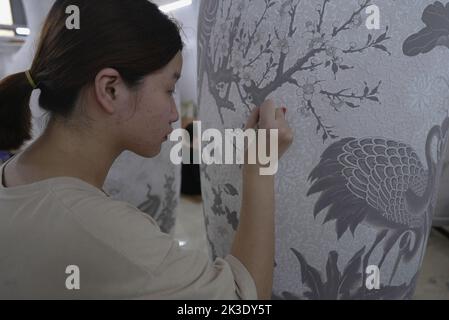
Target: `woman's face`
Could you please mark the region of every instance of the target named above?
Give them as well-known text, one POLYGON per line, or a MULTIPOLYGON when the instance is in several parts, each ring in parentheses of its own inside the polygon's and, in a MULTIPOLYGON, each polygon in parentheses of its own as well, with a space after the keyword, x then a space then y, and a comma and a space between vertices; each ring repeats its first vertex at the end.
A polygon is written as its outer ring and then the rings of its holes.
POLYGON ((181 74, 183 59, 180 51, 174 58, 162 69, 144 78, 144 81, 139 88, 135 96, 135 102, 136 108, 133 117, 128 121, 126 130, 127 134, 126 149, 144 157, 153 157, 159 154, 161 150, 161 145, 168 139, 168 135, 172 132, 172 123, 178 121, 179 117, 174 98, 175 85, 181 74))

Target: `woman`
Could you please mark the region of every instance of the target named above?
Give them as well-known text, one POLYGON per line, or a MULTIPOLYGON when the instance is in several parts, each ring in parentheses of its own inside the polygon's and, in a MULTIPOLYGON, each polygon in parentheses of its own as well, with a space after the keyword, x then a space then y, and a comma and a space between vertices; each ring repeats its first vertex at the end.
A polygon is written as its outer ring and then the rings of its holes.
MULTIPOLYGON (((102 189, 114 199, 128 202, 151 216, 156 221, 163 232, 174 234, 177 205, 179 201, 179 187, 181 179, 181 169, 169 161, 171 143, 166 143, 157 157, 147 159, 130 152, 123 152, 115 161, 109 171, 102 189)), ((47 15, 55 1, 51 0, 22 0, 28 25, 31 31, 24 44, 11 58, 11 62, 6 65, 5 72, 0 77, 10 74, 29 69, 35 54, 37 41, 43 24, 47 15)), ((31 95, 30 104, 32 116, 32 130, 31 139, 21 146, 22 151, 42 134, 48 121, 48 114, 38 106, 38 91, 31 95)), ((175 95, 175 102, 180 96, 180 89, 175 95)), ((182 57, 186 56, 184 49, 182 57)), ((175 124, 174 128, 179 127, 175 124)))
MULTIPOLYGON (((0 83, 0 149, 17 149, 29 138, 30 124, 29 98, 33 89, 41 89, 39 105, 51 114, 49 123, 43 134, 30 146, 0 167, 0 298, 125 298, 198 299, 269 298, 271 294, 274 246, 274 177, 259 175, 259 165, 245 165, 240 226, 230 255, 212 262, 203 253, 183 250, 168 235, 161 233, 154 220, 131 205, 110 199, 101 189, 112 162, 126 149, 144 157, 152 157, 158 154, 178 116, 172 94, 182 67, 182 43, 177 26, 158 10, 155 5, 145 0, 58 0, 52 8, 44 25, 37 51, 30 70, 9 76, 0 83), (80 9, 81 29, 66 29, 66 7, 76 5, 80 9)), ((281 110, 268 100, 259 108, 255 108, 246 124, 248 128, 254 127, 279 129, 279 151, 280 157, 291 143, 292 133, 281 110)))

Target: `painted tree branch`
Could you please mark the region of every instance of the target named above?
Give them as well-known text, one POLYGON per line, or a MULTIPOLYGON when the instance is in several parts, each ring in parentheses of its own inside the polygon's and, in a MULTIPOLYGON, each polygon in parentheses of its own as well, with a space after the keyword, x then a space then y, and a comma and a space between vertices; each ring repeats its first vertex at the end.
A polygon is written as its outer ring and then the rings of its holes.
POLYGON ((299 4, 299 2, 295 4, 297 5, 291 6, 293 7, 289 10, 290 20, 288 36, 291 38, 293 36, 297 29, 293 27, 296 14, 297 8, 299 4))
POLYGON ((351 89, 347 88, 341 90, 337 92, 331 92, 324 90, 320 90, 320 94, 326 95, 330 101, 341 101, 351 108, 357 108, 361 106, 356 104, 345 99, 349 99, 358 100, 361 102, 364 100, 368 100, 380 103, 380 101, 376 95, 380 86, 382 82, 380 81, 376 87, 371 90, 365 81, 365 86, 363 95, 358 95, 353 92, 349 94, 344 93, 351 89))
POLYGON ((275 2, 270 2, 269 0, 265 0, 265 8, 263 13, 259 20, 256 23, 255 28, 249 38, 249 40, 243 56, 244 56, 245 59, 253 43, 252 42, 255 35, 260 25, 263 21, 264 20, 268 10, 272 5, 275 2))
POLYGON ((330 0, 324 0, 323 5, 321 10, 318 10, 319 16, 319 22, 317 26, 317 31, 320 35, 321 34, 321 30, 324 16, 327 3, 329 3, 330 0))
MULTIPOLYGON (((270 94, 286 84, 301 88, 294 76, 301 71, 312 71, 320 66, 331 67, 336 80, 338 70, 350 70, 354 68, 342 63, 343 60, 335 55, 329 46, 329 40, 324 40, 324 30, 325 14, 331 0, 322 0, 322 6, 316 10, 318 12, 316 30, 321 35, 321 41, 310 42, 308 51, 291 65, 286 65, 289 54, 289 40, 283 37, 293 37, 297 29, 294 22, 300 2, 287 1, 282 4, 280 10, 285 13, 289 5, 287 29, 282 35, 276 27, 267 36, 268 40, 264 43, 260 44, 260 40, 254 41, 256 34, 265 20, 270 9, 275 6, 276 2, 269 0, 265 0, 265 7, 261 16, 256 19, 254 29, 245 27, 246 22, 239 13, 230 24, 229 40, 224 47, 225 52, 218 63, 211 60, 210 55, 205 55, 210 60, 206 62, 208 72, 210 92, 216 102, 221 121, 224 125, 223 109, 235 111, 234 103, 229 99, 234 83, 241 101, 250 112, 250 105, 260 105, 270 94), (265 67, 261 72, 260 79, 248 80, 248 68, 257 64, 265 67), (273 38, 277 41, 277 51, 271 48, 273 38), (326 61, 321 55, 324 51, 332 60, 326 61), (250 50, 256 45, 260 45, 259 51, 250 50), (240 81, 242 76, 242 70, 246 75, 244 82, 240 81), (241 62, 231 60, 243 58, 241 62), (227 87, 218 84, 225 83, 227 87), (248 55, 252 51, 252 57, 248 55)), ((320 89, 316 92, 327 97, 335 111, 339 111, 340 107, 345 105, 351 108, 358 108, 364 100, 380 103, 377 94, 380 83, 372 90, 366 85, 362 95, 349 88, 334 92, 324 89, 320 89)), ((389 53, 383 41, 389 40, 387 27, 386 31, 374 40, 373 35, 369 34, 367 43, 357 49, 354 44, 348 49, 340 51, 344 54, 362 52, 370 48, 381 50, 389 53)), ((308 109, 318 122, 317 132, 322 132, 324 141, 329 138, 334 139, 338 137, 332 132, 332 126, 326 126, 313 105, 312 99, 306 100, 308 109)), ((334 27, 332 37, 336 36, 341 32, 351 28, 350 23, 356 23, 354 19, 370 4, 372 0, 365 0, 358 9, 353 12, 350 18, 339 27, 334 27)))
POLYGON ((365 2, 361 5, 359 9, 354 12, 353 13, 349 19, 341 26, 339 28, 335 27, 332 33, 332 37, 335 37, 342 31, 351 29, 347 26, 352 23, 354 18, 362 12, 362 10, 366 9, 371 2, 371 0, 365 0, 365 2))
POLYGON ((370 33, 368 36, 367 44, 360 48, 352 48, 345 50, 341 51, 346 54, 355 53, 361 53, 365 51, 366 49, 370 48, 374 48, 388 53, 388 55, 392 55, 391 54, 386 47, 382 44, 381 45, 382 42, 391 39, 387 35, 389 28, 387 25, 386 30, 386 31, 375 40, 374 40, 372 35, 370 33))
POLYGON ((324 143, 329 137, 333 138, 337 138, 337 136, 333 134, 331 126, 326 126, 323 122, 321 116, 318 115, 315 109, 312 104, 312 100, 308 100, 307 103, 307 110, 311 112, 315 118, 317 122, 317 127, 316 131, 318 134, 321 130, 323 133, 322 138, 324 143))

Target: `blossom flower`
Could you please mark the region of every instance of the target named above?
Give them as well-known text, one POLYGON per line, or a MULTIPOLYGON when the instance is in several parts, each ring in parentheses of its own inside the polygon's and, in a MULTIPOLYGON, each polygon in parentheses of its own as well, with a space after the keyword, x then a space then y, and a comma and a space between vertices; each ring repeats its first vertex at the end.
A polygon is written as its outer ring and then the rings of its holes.
POLYGON ((331 100, 330 103, 330 105, 334 110, 339 111, 345 104, 345 102, 341 100, 336 100, 338 101, 331 100))
POLYGON ((303 101, 302 100, 301 105, 298 109, 298 113, 299 113, 301 117, 306 118, 310 117, 312 115, 311 111, 310 111, 308 106, 307 106, 305 101, 303 101))
POLYGON ((312 77, 313 78, 308 78, 304 84, 300 86, 299 87, 297 91, 297 95, 301 97, 306 101, 311 101, 314 95, 314 94, 319 93, 321 90, 321 86, 319 83, 319 81, 312 77))
POLYGON ((315 30, 315 24, 311 21, 307 21, 305 24, 306 30, 310 32, 314 32, 315 30))
POLYGON ((243 71, 240 76, 240 83, 245 86, 250 87, 252 83, 252 78, 253 76, 252 71, 250 68, 246 67, 243 71))
POLYGON ((357 28, 361 26, 363 23, 363 19, 361 15, 360 14, 356 14, 358 15, 355 15, 350 24, 350 26, 357 28))
POLYGON ((243 59, 240 57, 236 57, 232 60, 231 65, 232 69, 234 74, 239 74, 243 72, 244 66, 243 59))
POLYGON ((282 38, 278 40, 275 45, 275 48, 282 52, 284 54, 288 54, 289 50, 289 42, 287 38, 282 38))
POLYGON ((337 64, 339 67, 343 62, 343 58, 339 57, 336 57, 334 60, 335 64, 337 64))
POLYGON ((255 33, 252 39, 254 45, 257 45, 261 43, 262 41, 262 33, 258 31, 258 32, 255 33))
POLYGON ((309 49, 317 49, 321 48, 321 47, 324 43, 324 41, 322 37, 313 37, 309 42, 309 49))
POLYGON ((337 54, 337 49, 336 47, 327 45, 326 48, 326 55, 330 57, 331 58, 335 58, 337 54))

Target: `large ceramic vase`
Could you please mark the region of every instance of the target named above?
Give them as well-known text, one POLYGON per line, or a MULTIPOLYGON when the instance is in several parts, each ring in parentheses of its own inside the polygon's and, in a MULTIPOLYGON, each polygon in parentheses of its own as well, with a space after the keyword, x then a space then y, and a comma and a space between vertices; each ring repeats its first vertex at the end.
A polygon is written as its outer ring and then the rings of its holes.
POLYGON ((443 226, 444 227, 449 227, 449 150, 447 150, 445 160, 443 164, 443 171, 441 179, 438 199, 433 221, 433 225, 439 227, 443 226))
MULTIPOLYGON (((288 108, 287 118, 295 133, 295 142, 281 161, 276 180, 276 253, 273 297, 283 299, 400 299, 412 297, 425 249, 435 207, 449 127, 448 109, 449 100, 449 6, 445 2, 422 0, 292 0, 284 1, 202 0, 199 18, 199 111, 203 131, 209 128, 242 128, 251 109, 269 97, 288 108)), ((241 199, 241 168, 237 165, 216 165, 202 165, 202 187, 208 239, 212 256, 222 256, 228 253, 238 224, 241 199)))
MULTIPOLYGON (((142 158, 131 152, 125 152, 116 160, 109 173, 103 189, 114 199, 128 202, 150 215, 157 221, 162 231, 173 234, 175 225, 176 211, 180 193, 181 168, 172 164, 169 158, 170 148, 173 143, 167 142, 163 147, 160 155, 153 159, 142 158)), ((24 71, 30 68, 33 59, 43 22, 54 1, 55 0, 23 0, 24 7, 31 33, 22 47, 15 55, 10 58, 6 67, 6 74, 24 71)), ((37 89, 32 96, 30 104, 33 115, 33 139, 25 144, 24 148, 34 141, 44 130, 48 121, 48 115, 40 108, 38 102, 39 93, 37 89)), ((177 104, 180 107, 179 94, 177 104)))

